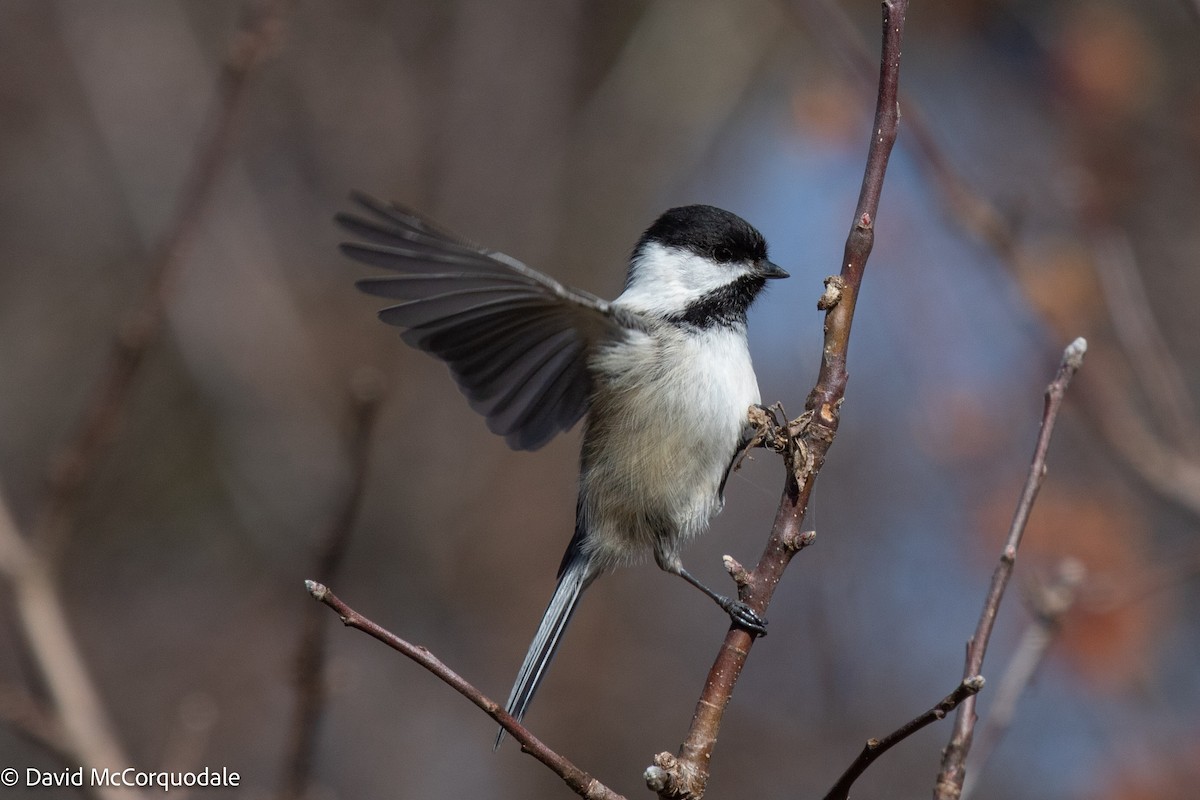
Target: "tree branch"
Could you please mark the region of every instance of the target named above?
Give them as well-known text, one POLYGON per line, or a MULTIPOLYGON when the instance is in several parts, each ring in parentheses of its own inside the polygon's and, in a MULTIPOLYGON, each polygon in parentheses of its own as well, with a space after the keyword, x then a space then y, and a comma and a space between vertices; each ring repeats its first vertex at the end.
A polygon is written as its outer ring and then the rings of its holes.
POLYGON ((34 543, 53 560, 62 549, 77 516, 83 490, 100 461, 115 440, 144 357, 159 337, 173 280, 201 224, 205 207, 231 153, 248 94, 249 78, 274 47, 280 35, 282 13, 289 0, 257 0, 245 9, 242 26, 233 39, 219 81, 216 103, 167 233, 151 255, 147 286, 141 303, 131 311, 115 337, 107 362, 91 392, 72 438, 51 461, 45 495, 32 531, 34 543))
POLYGON ((2 685, 0 689, 0 721, 29 740, 48 750, 65 765, 73 765, 75 761, 59 720, 50 709, 22 690, 14 686, 2 685))
POLYGON ((1049 584, 1038 586, 1030 600, 1035 617, 1025 631, 1001 679, 988 715, 979 731, 973 750, 972 771, 966 777, 961 797, 965 800, 978 785, 979 778, 995 748, 1011 723, 1018 700, 1028 686, 1058 633, 1063 616, 1074 606, 1087 569, 1077 559, 1067 558, 1060 563, 1055 577, 1049 584))
MULTIPOLYGON (((1068 385, 1082 363, 1087 347, 1085 339, 1079 338, 1067 346, 1055 377, 1046 389, 1042 422, 1029 472, 998 564, 994 572, 981 615, 974 634, 968 642, 964 678, 980 674, 987 648, 1002 598, 1015 566, 1016 555, 1033 505, 1046 473, 1046 455, 1057 417, 1068 385)), ((934 800, 958 800, 961 794, 965 773, 965 762, 971 746, 976 718, 974 697, 969 697, 958 708, 953 735, 944 753, 934 792, 934 800)))
POLYGON ((1200 456, 1200 428, 1195 400, 1190 395, 1181 365, 1172 354, 1166 338, 1154 315, 1153 305, 1142 279, 1138 263, 1128 236, 1122 233, 1111 233, 1094 243, 1093 267, 1116 334, 1139 386, 1144 387, 1143 396, 1167 438, 1191 458, 1200 456))
MULTIPOLYGON (((54 719, 61 731, 63 745, 76 763, 89 768, 109 769, 130 763, 116 736, 104 705, 92 681, 72 633, 51 571, 43 558, 26 543, 16 526, 4 496, 0 492, 0 572, 10 584, 23 634, 46 685, 52 704, 54 719)), ((96 795, 114 800, 144 797, 142 792, 126 788, 96 787, 96 795)))
POLYGON ((422 666, 461 694, 494 719, 521 745, 522 749, 551 769, 578 795, 589 800, 625 800, 621 796, 544 744, 498 704, 456 673, 425 648, 409 643, 353 610, 322 584, 308 579, 305 584, 312 597, 337 612, 344 624, 364 632, 396 650, 422 666))
POLYGON ((963 680, 955 690, 931 708, 882 739, 872 739, 868 740, 859 756, 844 773, 825 796, 824 800, 848 800, 851 786, 877 758, 897 744, 935 721, 939 721, 966 699, 975 695, 983 688, 985 682, 982 676, 977 675, 963 680))
MULTIPOLYGON (((286 749, 284 775, 279 796, 282 800, 297 800, 305 796, 312 772, 318 728, 326 697, 324 619, 319 607, 313 604, 305 615, 303 631, 296 650, 294 679, 296 706, 286 749)), ((337 517, 326 534, 316 561, 314 573, 326 581, 332 581, 338 573, 358 518, 369 466, 370 444, 383 395, 381 379, 373 370, 361 370, 355 377, 351 392, 352 430, 349 445, 351 480, 337 517)))
MULTIPOLYGON (((61 745, 75 762, 88 768, 111 769, 132 763, 122 749, 69 626, 54 578, 53 559, 61 550, 78 513, 83 488, 116 436, 144 356, 160 332, 171 280, 197 230, 203 210, 230 151, 245 100, 249 76, 278 37, 278 19, 286 0, 261 0, 247 16, 234 41, 221 76, 217 103, 170 229, 150 261, 150 274, 145 297, 116 336, 107 364, 94 388, 72 439, 51 462, 46 491, 29 537, 18 529, 6 501, 0 492, 0 572, 11 584, 22 632, 50 694, 55 728, 61 731, 61 745)), ((144 794, 127 788, 96 787, 96 796, 134 798, 144 794)))
MULTIPOLYGON (((768 544, 754 571, 742 574, 738 596, 758 613, 763 615, 783 572, 801 543, 800 525, 818 472, 836 432, 847 379, 846 367, 851 325, 865 266, 873 246, 875 220, 889 157, 897 134, 899 112, 897 99, 902 38, 908 0, 889 0, 883 3, 883 38, 876 111, 864 176, 854 220, 847 240, 840 275, 829 278, 818 308, 826 312, 823 356, 817 381, 807 400, 805 414, 788 425, 784 455, 787 473, 783 495, 768 544)), ((689 728, 677 756, 661 752, 646 771, 647 784, 662 797, 699 799, 703 796, 709 772, 709 763, 725 709, 753 643, 753 636, 739 628, 731 627, 708 675, 689 728)))
MULTIPOLYGON (((1147 421, 1146 407, 1157 410, 1159 399, 1137 400, 1137 388, 1114 377, 1119 371, 1115 365, 1098 364, 1086 374, 1076 398, 1089 421, 1114 452, 1159 496, 1200 518, 1200 462, 1187 447, 1195 441, 1171 439, 1159 435, 1147 421)), ((1021 246, 1018 228, 989 199, 977 192, 956 168, 918 106, 902 97, 915 161, 942 196, 942 204, 953 221, 967 234, 991 249, 1016 286, 1031 300, 1034 308, 1048 307, 1034 295, 1034 286, 1022 276, 1029 272, 1028 256, 1021 246)), ((872 66, 868 50, 843 10, 829 0, 792 0, 803 5, 803 12, 793 16, 819 34, 813 38, 827 45, 854 77, 868 81, 872 66)), ((1141 349, 1125 350, 1125 360, 1140 372, 1141 349)), ((1155 361, 1171 362, 1170 353, 1155 353, 1155 361)), ((1094 250, 1093 259, 1100 262, 1111 255, 1094 250)), ((1080 239, 1092 240, 1098 238, 1093 231, 1080 239)), ((1120 328, 1123 322, 1114 314, 1114 326, 1120 328)), ((1189 396, 1182 400, 1188 406, 1196 405, 1189 396)), ((1168 429, 1179 420, 1165 419, 1168 429)))

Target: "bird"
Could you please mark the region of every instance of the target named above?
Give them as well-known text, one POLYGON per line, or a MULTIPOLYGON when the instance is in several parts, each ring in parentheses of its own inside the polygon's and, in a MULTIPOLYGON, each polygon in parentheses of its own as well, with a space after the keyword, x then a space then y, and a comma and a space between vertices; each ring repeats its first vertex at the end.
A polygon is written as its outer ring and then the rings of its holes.
MULTIPOLYGON (((741 601, 716 593, 684 568, 680 553, 686 543, 703 533, 724 504, 724 487, 734 460, 752 440, 749 410, 761 400, 747 342, 747 311, 768 282, 789 274, 769 259, 763 234, 736 214, 706 204, 667 209, 640 236, 630 256, 623 292, 612 302, 566 286, 510 256, 473 244, 409 208, 353 193, 357 213, 338 213, 335 220, 356 239, 339 245, 346 257, 389 272, 357 280, 361 291, 398 302, 377 312, 383 322, 403 329, 402 340, 445 361, 467 401, 514 450, 536 450, 584 417, 575 529, 559 567, 556 586, 506 702, 507 712, 522 721, 584 590, 600 575, 651 555, 662 570, 679 576, 716 602, 735 624, 754 636, 766 635, 766 621, 741 601)), ((505 736, 501 727, 494 750, 505 736)))

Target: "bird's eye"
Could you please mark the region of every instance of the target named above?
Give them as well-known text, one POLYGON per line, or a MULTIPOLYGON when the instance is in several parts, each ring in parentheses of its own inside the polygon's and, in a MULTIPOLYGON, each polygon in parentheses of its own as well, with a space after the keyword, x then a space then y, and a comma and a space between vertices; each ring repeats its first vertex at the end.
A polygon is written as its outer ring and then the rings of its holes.
POLYGON ((723 246, 719 246, 714 249, 713 254, 714 259, 719 263, 726 263, 730 262, 734 259, 732 251, 728 248, 723 246))

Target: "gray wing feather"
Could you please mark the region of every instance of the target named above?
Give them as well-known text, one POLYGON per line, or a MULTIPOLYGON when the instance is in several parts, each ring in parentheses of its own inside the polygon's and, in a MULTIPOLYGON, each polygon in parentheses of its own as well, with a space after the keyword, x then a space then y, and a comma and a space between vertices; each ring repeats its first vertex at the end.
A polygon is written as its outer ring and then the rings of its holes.
POLYGON ((337 215, 338 223, 361 240, 340 245, 343 253, 360 262, 389 270, 392 274, 361 279, 357 285, 368 294, 403 301, 378 313, 383 322, 405 328, 403 340, 446 361, 471 406, 486 417, 490 430, 504 436, 512 448, 534 450, 576 423, 585 412, 592 385, 586 362, 593 347, 639 324, 625 312, 614 311, 606 301, 568 288, 504 254, 483 249, 448 232, 413 212, 360 195, 352 197, 371 216, 337 215))

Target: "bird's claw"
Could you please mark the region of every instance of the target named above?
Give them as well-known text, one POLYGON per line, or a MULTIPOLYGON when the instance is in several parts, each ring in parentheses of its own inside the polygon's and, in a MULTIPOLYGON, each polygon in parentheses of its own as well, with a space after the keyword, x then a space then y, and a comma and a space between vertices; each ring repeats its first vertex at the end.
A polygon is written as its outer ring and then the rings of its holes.
POLYGON ((742 601, 725 598, 725 601, 721 605, 734 624, 757 637, 766 636, 767 621, 742 601))

